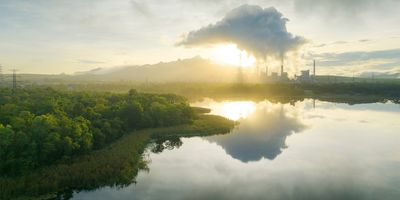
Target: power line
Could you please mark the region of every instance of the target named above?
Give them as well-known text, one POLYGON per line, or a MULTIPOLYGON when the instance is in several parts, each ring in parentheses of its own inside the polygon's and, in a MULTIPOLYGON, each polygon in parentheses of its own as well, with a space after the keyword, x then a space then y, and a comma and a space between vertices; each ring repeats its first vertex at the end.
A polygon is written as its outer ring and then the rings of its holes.
POLYGON ((19 70, 15 69, 13 69, 9 71, 12 71, 12 90, 14 94, 18 86, 17 85, 17 81, 18 83, 17 78, 17 71, 19 70))
POLYGON ((12 88, 14 92, 17 88, 17 74, 15 73, 19 70, 14 69, 12 70, 13 72, 13 83, 12 88))

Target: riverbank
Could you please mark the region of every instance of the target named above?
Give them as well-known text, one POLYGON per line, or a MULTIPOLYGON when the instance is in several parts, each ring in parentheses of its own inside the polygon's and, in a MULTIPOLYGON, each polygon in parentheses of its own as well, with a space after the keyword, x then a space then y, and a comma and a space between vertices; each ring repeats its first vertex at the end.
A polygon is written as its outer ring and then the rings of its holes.
POLYGON ((148 170, 146 158, 143 155, 144 150, 151 140, 158 139, 164 140, 165 137, 181 137, 202 136, 227 133, 234 127, 235 123, 225 118, 218 116, 199 114, 197 119, 191 124, 161 128, 149 129, 133 132, 124 136, 115 142, 105 148, 73 159, 70 163, 66 163, 49 166, 33 172, 28 175, 10 178, 0 177, 0 199, 50 199, 55 197, 68 199, 76 190, 89 190, 107 186, 125 186, 135 182, 135 178, 140 170, 148 170))
MULTIPOLYGON (((379 102, 389 100, 399 104, 400 94, 400 81, 382 81, 368 82, 318 82, 313 84, 309 83, 260 83, 245 83, 241 84, 229 83, 142 83, 118 82, 100 83, 75 84, 74 90, 83 91, 97 91, 120 92, 125 92, 133 88, 141 92, 156 93, 172 93, 184 96, 193 102, 207 97, 215 99, 227 99, 225 98, 236 99, 269 100, 272 102, 280 102, 287 103, 307 98, 322 99, 337 100, 344 103, 348 100, 350 104, 358 103, 373 102, 379 102)), ((52 85, 52 87, 63 90, 67 90, 67 85, 52 85)))

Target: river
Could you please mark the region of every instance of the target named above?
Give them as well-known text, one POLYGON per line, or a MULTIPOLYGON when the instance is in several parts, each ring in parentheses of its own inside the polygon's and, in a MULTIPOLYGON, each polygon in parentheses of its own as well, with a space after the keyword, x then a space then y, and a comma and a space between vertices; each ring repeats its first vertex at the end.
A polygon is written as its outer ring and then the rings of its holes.
POLYGON ((75 192, 72 199, 94 199, 98 200, 119 199, 271 199, 396 199, 400 199, 400 105, 391 103, 379 103, 350 105, 346 104, 317 101, 310 99, 284 104, 267 101, 235 100, 225 100, 217 101, 209 98, 196 102, 192 105, 210 108, 212 114, 221 115, 240 123, 228 134, 206 137, 181 138, 182 144, 174 148, 166 149, 160 153, 154 153, 148 149, 145 153, 149 162, 149 171, 140 171, 136 179, 137 183, 122 187, 105 187, 90 191, 75 192))

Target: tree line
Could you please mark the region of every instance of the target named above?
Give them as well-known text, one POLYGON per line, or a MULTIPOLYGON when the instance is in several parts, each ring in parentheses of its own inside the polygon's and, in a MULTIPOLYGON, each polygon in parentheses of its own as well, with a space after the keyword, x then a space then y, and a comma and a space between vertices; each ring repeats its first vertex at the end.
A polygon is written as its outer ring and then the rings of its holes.
POLYGON ((102 148, 127 133, 136 130, 147 128, 162 127, 191 123, 195 119, 195 114, 185 98, 171 94, 153 94, 139 93, 135 90, 131 90, 126 94, 63 91, 47 88, 36 87, 20 89, 15 92, 9 89, 0 89, 0 175, 6 176, 22 174, 39 167, 52 164, 56 162, 68 162, 73 156, 87 153, 93 150, 102 148))

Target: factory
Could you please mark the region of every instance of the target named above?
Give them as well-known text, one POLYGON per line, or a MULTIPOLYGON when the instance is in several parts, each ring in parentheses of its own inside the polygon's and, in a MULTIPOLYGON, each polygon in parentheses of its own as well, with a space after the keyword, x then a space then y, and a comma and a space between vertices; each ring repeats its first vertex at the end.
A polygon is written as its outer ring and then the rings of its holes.
POLYGON ((316 82, 316 68, 315 59, 313 62, 313 69, 312 74, 311 76, 310 70, 301 70, 299 75, 295 75, 294 79, 289 79, 288 74, 288 73, 284 71, 284 68, 283 63, 280 68, 280 73, 276 72, 272 72, 269 74, 268 66, 265 67, 265 71, 263 74, 262 72, 260 77, 262 82, 291 82, 293 81, 299 83, 312 83, 316 82))
POLYGON ((310 70, 304 70, 300 71, 300 75, 299 76, 295 75, 295 81, 301 83, 307 83, 316 82, 316 78, 315 80, 316 74, 316 68, 315 59, 313 62, 313 75, 310 75, 310 70))

